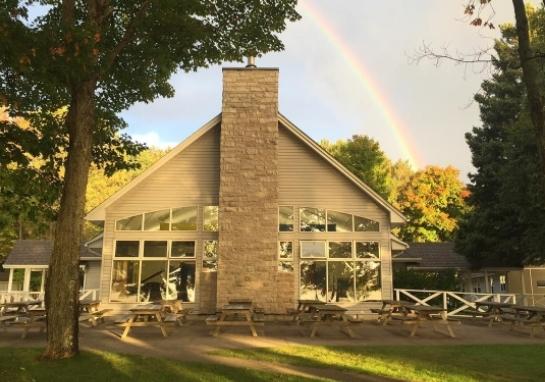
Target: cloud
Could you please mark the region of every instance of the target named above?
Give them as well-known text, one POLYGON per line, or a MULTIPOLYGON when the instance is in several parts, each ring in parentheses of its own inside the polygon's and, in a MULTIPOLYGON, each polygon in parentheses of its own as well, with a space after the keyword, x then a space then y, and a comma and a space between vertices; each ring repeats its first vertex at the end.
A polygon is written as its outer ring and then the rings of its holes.
POLYGON ((150 131, 145 133, 139 134, 133 134, 132 137, 135 140, 139 142, 144 143, 148 146, 162 149, 171 148, 177 145, 179 142, 166 141, 162 140, 158 133, 155 131, 150 131))

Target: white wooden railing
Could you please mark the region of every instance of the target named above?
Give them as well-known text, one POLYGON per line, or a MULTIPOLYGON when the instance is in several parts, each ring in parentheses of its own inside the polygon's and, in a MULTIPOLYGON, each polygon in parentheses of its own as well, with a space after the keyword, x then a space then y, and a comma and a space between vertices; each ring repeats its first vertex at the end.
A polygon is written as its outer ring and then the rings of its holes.
POLYGON ((404 289, 395 289, 395 296, 397 301, 407 301, 412 302, 418 305, 430 305, 441 306, 446 309, 449 316, 470 316, 469 311, 476 309, 476 302, 489 301, 517 304, 517 295, 512 293, 480 293, 433 290, 404 289))
MULTIPOLYGON (((44 297, 44 292, 30 292, 14 291, 10 292, 0 291, 0 303, 8 302, 31 301, 38 300, 43 301, 45 296, 44 297)), ((98 289, 81 289, 79 299, 82 300, 98 300, 98 289)))

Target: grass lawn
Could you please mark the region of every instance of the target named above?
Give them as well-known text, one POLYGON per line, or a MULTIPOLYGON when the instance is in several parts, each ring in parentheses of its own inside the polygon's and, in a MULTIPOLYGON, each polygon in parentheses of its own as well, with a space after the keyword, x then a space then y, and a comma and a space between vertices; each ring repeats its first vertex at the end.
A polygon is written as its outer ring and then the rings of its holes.
POLYGON ((310 381, 305 379, 275 374, 266 373, 253 370, 206 364, 186 363, 162 359, 148 358, 103 352, 82 352, 80 356, 73 359, 49 362, 39 361, 40 349, 0 348, 0 381, 12 382, 41 381, 110 381, 114 382, 129 381, 272 381, 310 381))
POLYGON ((545 345, 461 345, 439 346, 376 346, 342 347, 312 346, 295 346, 276 348, 265 348, 242 350, 223 350, 213 353, 219 355, 261 360, 294 365, 330 368, 336 368, 370 375, 383 376, 410 381, 455 381, 459 382, 478 381, 545 381, 545 345))

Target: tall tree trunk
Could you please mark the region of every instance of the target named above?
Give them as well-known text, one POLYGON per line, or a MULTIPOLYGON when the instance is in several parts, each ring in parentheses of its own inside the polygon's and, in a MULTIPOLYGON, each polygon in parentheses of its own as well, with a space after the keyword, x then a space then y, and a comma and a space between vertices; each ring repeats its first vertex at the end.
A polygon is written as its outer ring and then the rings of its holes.
POLYGON ((540 77, 539 63, 532 49, 530 40, 528 20, 525 7, 524 0, 512 0, 514 8, 516 20, 516 27, 519 45, 518 50, 523 73, 523 79, 527 90, 527 94, 530 116, 535 129, 536 137, 538 142, 542 173, 543 183, 545 183, 545 101, 542 93, 540 77))
POLYGON ((78 84, 72 91, 72 100, 67 117, 67 125, 70 139, 63 186, 60 211, 57 220, 55 232, 53 251, 49 265, 46 290, 47 330, 47 346, 43 357, 47 359, 70 358, 79 352, 78 332, 79 288, 79 256, 86 190, 88 179, 88 173, 92 157, 91 153, 92 145, 92 133, 95 122, 95 105, 94 92, 96 84, 93 80, 78 84))

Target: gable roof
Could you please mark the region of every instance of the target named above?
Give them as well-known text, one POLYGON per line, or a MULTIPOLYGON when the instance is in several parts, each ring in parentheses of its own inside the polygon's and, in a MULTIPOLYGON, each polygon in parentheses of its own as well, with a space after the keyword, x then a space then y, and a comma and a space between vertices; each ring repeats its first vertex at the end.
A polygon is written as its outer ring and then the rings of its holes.
MULTIPOLYGON (((53 242, 50 240, 17 240, 3 265, 7 268, 17 266, 25 266, 30 265, 43 266, 47 266, 53 249, 53 242)), ((80 251, 80 260, 101 260, 101 254, 85 246, 81 246, 80 251)))
POLYGON ((411 268, 418 269, 469 269, 470 265, 466 258, 462 255, 454 251, 454 242, 445 242, 443 243, 409 243, 409 248, 402 252, 393 256, 392 260, 395 262, 408 262, 418 264, 411 268))
MULTIPOLYGON (((317 154, 329 163, 344 176, 390 213, 390 221, 394 224, 401 224, 407 221, 401 212, 385 200, 377 193, 353 174, 328 153, 318 144, 311 138, 279 112, 278 115, 278 122, 287 129, 317 154)), ((88 213, 85 218, 87 220, 104 220, 106 208, 111 205, 120 198, 143 181, 154 172, 210 130, 221 123, 221 114, 218 115, 205 124, 194 133, 176 146, 168 153, 145 171, 88 213)))

